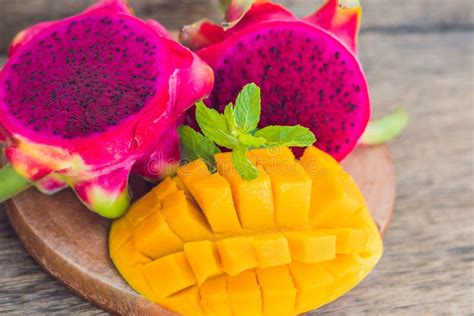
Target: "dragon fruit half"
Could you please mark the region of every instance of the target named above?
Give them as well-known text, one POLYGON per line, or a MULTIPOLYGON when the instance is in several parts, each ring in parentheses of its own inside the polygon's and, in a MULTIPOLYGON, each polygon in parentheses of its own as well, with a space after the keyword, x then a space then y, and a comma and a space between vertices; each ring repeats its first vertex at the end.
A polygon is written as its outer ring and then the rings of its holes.
POLYGON ((262 93, 262 118, 260 125, 291 125, 300 124, 311 129, 317 138, 317 146, 329 153, 338 160, 342 160, 354 148, 369 122, 370 112, 369 94, 366 80, 360 64, 356 56, 356 43, 361 11, 358 1, 345 1, 345 7, 340 6, 337 0, 329 0, 316 12, 303 19, 299 19, 284 7, 267 0, 232 0, 228 5, 226 17, 231 27, 219 26, 207 20, 182 29, 181 39, 184 44, 196 50, 198 55, 213 68, 216 77, 214 89, 206 104, 221 111, 231 102, 246 83, 253 82, 260 86, 262 93))
POLYGON ((111 218, 120 216, 129 205, 128 179, 131 172, 135 172, 147 178, 159 178, 168 166, 179 161, 176 128, 180 115, 196 101, 209 95, 213 85, 213 72, 201 59, 172 39, 170 34, 157 22, 140 20, 132 15, 124 0, 102 0, 78 15, 59 21, 40 23, 21 32, 14 40, 10 48, 8 60, 0 74, 0 141, 5 142, 5 155, 10 163, 0 171, 0 199, 7 199, 23 186, 21 179, 25 178, 46 193, 53 193, 67 186, 71 187, 87 207, 103 216, 111 218))

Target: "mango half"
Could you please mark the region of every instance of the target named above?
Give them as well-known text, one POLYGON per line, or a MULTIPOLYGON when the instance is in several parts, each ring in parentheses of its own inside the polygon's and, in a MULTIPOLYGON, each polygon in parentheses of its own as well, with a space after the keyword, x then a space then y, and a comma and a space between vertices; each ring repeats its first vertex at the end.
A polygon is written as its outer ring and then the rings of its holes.
POLYGON ((179 168, 176 177, 167 178, 132 206, 125 216, 113 222, 110 233, 110 255, 119 272, 135 290, 150 300, 180 314, 189 315, 293 315, 310 311, 336 299, 358 284, 374 267, 382 255, 383 247, 379 232, 368 211, 365 202, 354 181, 333 158, 314 147, 309 147, 298 161, 288 148, 259 149, 251 151, 248 156, 258 167, 259 177, 251 181, 242 180, 234 168, 229 153, 220 153, 215 156, 218 171, 212 175, 202 160, 197 160, 179 168))

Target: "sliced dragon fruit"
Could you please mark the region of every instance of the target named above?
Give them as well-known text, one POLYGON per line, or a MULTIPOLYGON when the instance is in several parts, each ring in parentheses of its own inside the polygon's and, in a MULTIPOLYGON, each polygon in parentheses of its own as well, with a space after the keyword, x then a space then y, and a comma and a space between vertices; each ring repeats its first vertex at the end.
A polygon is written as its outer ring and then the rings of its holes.
POLYGON ((214 89, 206 104, 221 111, 231 102, 246 83, 255 82, 262 89, 262 119, 259 125, 291 125, 300 124, 311 129, 317 138, 317 146, 340 161, 354 148, 369 122, 370 112, 370 103, 367 83, 360 64, 355 54, 356 48, 356 41, 361 11, 359 6, 353 7, 355 1, 351 1, 351 7, 340 7, 337 0, 328 0, 318 11, 303 19, 299 19, 282 6, 266 1, 231 0, 227 12, 227 17, 231 19, 232 25, 228 28, 221 27, 221 40, 213 41, 211 45, 206 45, 206 41, 199 41, 201 34, 198 26, 191 30, 184 28, 181 38, 189 38, 194 35, 199 49, 196 53, 213 68, 216 77, 214 89), (240 17, 238 12, 245 13, 240 17))
POLYGON ((179 159, 175 128, 181 114, 196 101, 209 95, 213 84, 213 72, 201 59, 172 39, 164 27, 154 21, 144 21, 132 16, 124 0, 102 0, 80 14, 60 21, 41 23, 22 32, 14 39, 9 51, 9 57, 0 74, 0 139, 6 144, 5 153, 10 163, 1 171, 0 198, 5 199, 12 195, 3 193, 15 180, 5 176, 13 174, 26 178, 44 192, 54 193, 66 186, 72 187, 80 199, 92 210, 106 217, 118 217, 127 209, 129 201, 128 178, 131 171, 156 180, 166 168, 152 169, 147 167, 158 159, 168 159, 162 164, 176 164, 179 159))

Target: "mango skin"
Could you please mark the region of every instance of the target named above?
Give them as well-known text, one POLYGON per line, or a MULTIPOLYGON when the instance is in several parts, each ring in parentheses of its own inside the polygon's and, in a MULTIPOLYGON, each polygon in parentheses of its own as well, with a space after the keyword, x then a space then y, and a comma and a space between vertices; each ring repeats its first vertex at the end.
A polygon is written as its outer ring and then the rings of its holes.
MULTIPOLYGON (((294 315, 307 312, 335 300, 358 284, 376 265, 383 253, 383 246, 379 232, 369 213, 363 197, 352 179, 333 158, 314 147, 308 147, 300 160, 296 160, 288 149, 284 148, 277 154, 261 149, 249 152, 249 156, 262 172, 269 172, 279 184, 295 183, 309 192, 311 198, 302 197, 300 190, 287 190, 279 197, 281 186, 267 185, 264 196, 266 211, 259 216, 238 208, 241 188, 247 184, 235 175, 233 169, 219 170, 229 159, 228 154, 218 154, 218 174, 213 176, 231 191, 234 207, 227 202, 222 218, 216 211, 206 213, 199 206, 211 202, 202 199, 212 199, 212 191, 200 196, 200 202, 195 200, 192 192, 200 192, 200 180, 207 180, 211 174, 205 169, 202 161, 194 161, 178 170, 178 176, 166 179, 140 200, 136 202, 125 216, 112 222, 109 239, 110 255, 119 272, 136 291, 150 300, 182 315, 294 315), (181 217, 193 210, 192 217, 205 220, 178 220, 172 217, 178 196, 187 211, 175 210, 176 216, 181 217), (140 252, 143 242, 140 229, 146 232, 147 254, 140 252), (283 223, 278 221, 278 214, 292 214, 294 218, 283 223), (179 236, 179 241, 169 245, 171 232, 179 236), (204 237, 198 240, 192 232, 199 232, 204 237), (241 215, 251 220, 243 225, 241 215), (297 204, 299 209, 287 210, 297 204), (218 232, 211 230, 217 224, 218 232), (182 234, 187 227, 189 234, 182 234)), ((216 187, 216 193, 223 189, 216 187)), ((252 201, 247 199, 245 205, 252 201)))

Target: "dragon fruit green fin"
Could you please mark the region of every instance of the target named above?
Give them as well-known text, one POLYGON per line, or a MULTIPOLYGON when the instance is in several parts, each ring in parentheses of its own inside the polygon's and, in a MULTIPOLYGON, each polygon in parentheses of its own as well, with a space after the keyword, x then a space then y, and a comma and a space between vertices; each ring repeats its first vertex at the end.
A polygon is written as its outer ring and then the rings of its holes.
POLYGON ((9 199, 31 186, 31 183, 24 177, 20 175, 12 168, 10 164, 4 165, 4 167, 0 169, 0 203, 5 201, 9 199))
POLYGON ((112 219, 122 216, 128 208, 131 197, 129 191, 128 182, 129 170, 124 169, 120 169, 107 174, 74 184, 73 188, 76 194, 89 209, 104 217, 112 219))

